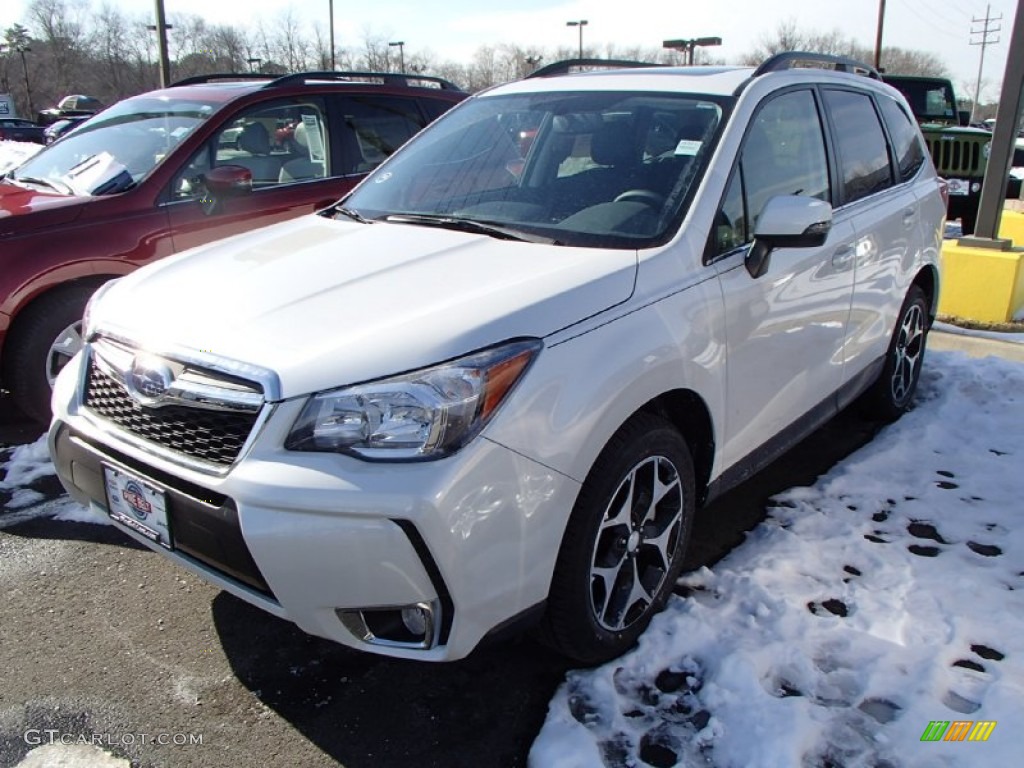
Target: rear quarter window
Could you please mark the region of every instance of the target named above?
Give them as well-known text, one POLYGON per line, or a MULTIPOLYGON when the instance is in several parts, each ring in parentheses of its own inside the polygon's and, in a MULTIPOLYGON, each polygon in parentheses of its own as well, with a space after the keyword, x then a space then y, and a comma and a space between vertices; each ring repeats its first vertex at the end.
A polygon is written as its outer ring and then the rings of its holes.
POLYGON ((899 176, 902 181, 908 181, 917 173, 924 161, 925 153, 916 123, 906 112, 898 102, 890 97, 882 95, 878 100, 879 107, 890 136, 898 166, 899 176))

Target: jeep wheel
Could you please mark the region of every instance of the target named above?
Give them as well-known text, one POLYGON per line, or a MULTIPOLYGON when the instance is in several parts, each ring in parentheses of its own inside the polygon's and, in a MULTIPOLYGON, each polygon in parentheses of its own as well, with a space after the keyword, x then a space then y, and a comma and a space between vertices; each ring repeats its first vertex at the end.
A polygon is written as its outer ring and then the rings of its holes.
POLYGON ((668 421, 642 413, 623 426, 603 450, 584 483, 569 520, 553 576, 545 619, 541 629, 543 639, 568 657, 587 665, 612 659, 629 649, 666 601, 681 568, 694 513, 695 485, 691 456, 684 440, 668 421))
POLYGON ((5 380, 12 391, 14 403, 28 416, 41 424, 50 420, 50 399, 54 380, 59 372, 82 347, 81 324, 85 307, 96 286, 77 285, 58 289, 39 298, 20 315, 5 356, 5 380))

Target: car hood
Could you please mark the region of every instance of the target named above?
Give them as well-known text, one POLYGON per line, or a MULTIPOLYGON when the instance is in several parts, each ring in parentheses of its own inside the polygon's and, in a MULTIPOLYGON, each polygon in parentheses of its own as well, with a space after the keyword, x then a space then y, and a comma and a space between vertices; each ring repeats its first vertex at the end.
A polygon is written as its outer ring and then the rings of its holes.
POLYGON ((637 260, 636 251, 571 248, 511 241, 429 227, 392 223, 365 224, 308 216, 185 252, 117 280, 92 307, 89 327, 127 338, 155 352, 198 351, 276 372, 285 398, 429 366, 514 337, 543 337, 627 300, 634 289, 637 260))
POLYGON ((32 229, 47 228, 67 223, 81 215, 84 203, 89 202, 89 198, 61 194, 23 187, 5 182, 0 182, 0 236, 32 229), (22 218, 31 213, 32 219, 22 218))

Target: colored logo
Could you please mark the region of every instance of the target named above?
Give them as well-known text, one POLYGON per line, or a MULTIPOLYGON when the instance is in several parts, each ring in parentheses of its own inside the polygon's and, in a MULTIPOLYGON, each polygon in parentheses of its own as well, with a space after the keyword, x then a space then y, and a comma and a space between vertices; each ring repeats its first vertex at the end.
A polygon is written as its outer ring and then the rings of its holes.
POLYGON ((152 511, 152 505, 147 501, 142 487, 133 481, 129 481, 126 486, 122 491, 122 497, 128 505, 133 515, 140 521, 145 521, 147 517, 152 511))
POLYGON ((988 741, 998 721, 930 721, 919 741, 938 741, 988 741))

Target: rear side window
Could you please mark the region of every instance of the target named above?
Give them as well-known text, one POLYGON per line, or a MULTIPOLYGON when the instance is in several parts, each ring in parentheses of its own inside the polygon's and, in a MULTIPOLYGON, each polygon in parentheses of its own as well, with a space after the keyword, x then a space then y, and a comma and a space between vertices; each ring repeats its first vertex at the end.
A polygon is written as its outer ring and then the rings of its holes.
POLYGON ((836 90, 825 90, 824 97, 831 115, 838 146, 842 202, 850 203, 892 186, 893 180, 886 139, 871 99, 867 94, 836 90))
POLYGON ((887 96, 881 96, 878 100, 883 119, 889 131, 898 165, 899 174, 901 181, 908 181, 916 174, 924 161, 925 154, 915 122, 895 100, 887 96))
POLYGON ((341 100, 341 109, 346 129, 346 156, 344 174, 365 173, 373 170, 426 124, 415 100, 392 97, 361 96, 341 100))

